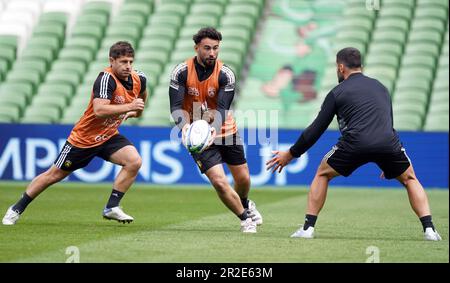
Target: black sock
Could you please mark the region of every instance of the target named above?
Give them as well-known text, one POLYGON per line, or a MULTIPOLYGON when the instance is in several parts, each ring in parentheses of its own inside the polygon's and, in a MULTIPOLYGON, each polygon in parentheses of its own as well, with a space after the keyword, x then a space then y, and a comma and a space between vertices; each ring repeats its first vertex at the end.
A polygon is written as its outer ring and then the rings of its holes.
POLYGON ((430 215, 426 215, 428 216, 424 216, 420 218, 419 218, 421 222, 423 227, 423 231, 425 232, 425 229, 429 227, 431 227, 435 232, 435 228, 432 221, 432 216, 430 215))
POLYGON ((21 199, 12 207, 12 210, 17 211, 21 214, 23 213, 23 212, 31 201, 34 199, 30 197, 25 193, 27 192, 24 192, 21 199))
POLYGON ((106 208, 110 208, 118 206, 121 200, 124 195, 124 193, 113 189, 107 204, 106 207, 106 208))
POLYGON ((240 215, 238 215, 238 218, 242 220, 246 220, 247 218, 251 218, 250 214, 249 213, 248 209, 245 209, 243 213, 240 215))
POLYGON ((241 202, 244 208, 244 209, 248 209, 248 198, 241 198, 241 202))
POLYGON ((310 227, 314 227, 317 219, 317 216, 308 214, 306 214, 305 217, 305 222, 303 228, 303 230, 307 230, 310 227))

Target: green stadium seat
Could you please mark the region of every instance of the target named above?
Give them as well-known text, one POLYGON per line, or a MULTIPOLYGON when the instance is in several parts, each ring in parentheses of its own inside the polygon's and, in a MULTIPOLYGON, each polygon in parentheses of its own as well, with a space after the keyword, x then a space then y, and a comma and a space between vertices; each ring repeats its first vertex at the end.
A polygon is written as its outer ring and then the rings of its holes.
POLYGON ((343 18, 367 18, 372 20, 376 17, 376 13, 374 10, 370 10, 366 9, 365 5, 359 5, 357 6, 349 7, 345 10, 343 14, 343 18))
POLYGON ((163 15, 155 14, 151 16, 149 20, 150 26, 154 25, 156 23, 166 26, 172 26, 178 28, 180 27, 182 22, 183 18, 180 17, 176 15, 163 15))
POLYGON ((7 61, 8 65, 8 69, 11 68, 12 65, 16 58, 16 49, 15 51, 14 47, 8 46, 4 45, 6 46, 0 46, 0 59, 3 59, 7 61))
POLYGON ((80 61, 76 60, 58 60, 53 63, 51 70, 54 72, 60 72, 71 71, 76 73, 80 77, 84 76, 86 69, 86 64, 80 61))
POLYGON ((229 0, 194 0, 193 3, 215 3, 219 4, 223 6, 227 5, 229 0))
POLYGON ((394 128, 397 130, 403 130, 416 131, 421 129, 422 125, 422 118, 418 115, 407 113, 403 113, 405 114, 400 114, 394 115, 394 128))
POLYGON ((213 16, 203 15, 204 16, 196 15, 191 15, 193 14, 186 16, 185 23, 184 21, 185 26, 197 27, 199 29, 208 26, 217 27, 218 23, 218 21, 217 17, 213 16))
POLYGON ((370 45, 369 49, 369 53, 374 56, 377 54, 383 55, 386 54, 393 54, 397 56, 401 56, 403 53, 403 49, 401 44, 393 42, 372 42, 370 45))
POLYGON ((428 116, 425 122, 424 129, 424 130, 429 131, 443 131, 448 132, 449 130, 449 125, 448 120, 449 122, 449 118, 448 111, 446 114, 438 115, 428 115, 428 116))
POLYGON ((60 115, 60 111, 57 107, 45 106, 40 105, 35 107, 33 106, 29 106, 25 111, 24 115, 21 120, 22 123, 54 123, 58 121, 60 115))
POLYGON ((103 37, 104 33, 104 27, 103 27, 99 25, 94 25, 94 22, 82 22, 84 23, 80 23, 76 24, 72 30, 71 35, 73 37, 79 37, 77 36, 86 37, 91 37, 99 41, 103 37))
POLYGON ((395 55, 391 54, 384 54, 386 55, 376 54, 375 56, 371 56, 371 54, 369 54, 366 58, 366 60, 363 65, 367 67, 368 66, 389 66, 395 68, 398 66, 399 62, 399 57, 395 55))
MULTIPOLYGON (((373 22, 371 19, 367 18, 362 18, 356 17, 354 18, 349 18, 345 19, 340 23, 339 24, 339 30, 350 30, 355 29, 362 30, 362 29, 366 32, 371 32, 373 28, 373 22)), ((378 25, 378 20, 377 23, 378 25)))
POLYGON ((414 1, 408 0, 407 1, 403 0, 383 0, 382 3, 382 8, 388 7, 399 6, 403 6, 408 8, 411 9, 414 7, 414 1))
POLYGON ((373 34, 373 39, 372 37, 373 42, 383 42, 390 43, 388 42, 398 43, 402 45, 404 44, 406 39, 406 35, 404 32, 397 30, 375 30, 373 34))
POLYGON ((121 12, 124 13, 128 12, 131 13, 135 14, 139 14, 145 17, 148 17, 152 11, 152 6, 150 6, 144 3, 132 2, 126 2, 122 5, 121 10, 121 12))
POLYGON ((77 17, 76 25, 83 25, 88 24, 95 23, 96 26, 99 26, 103 28, 103 29, 107 26, 108 22, 108 16, 107 14, 97 13, 94 14, 90 13, 83 14, 85 13, 81 14, 77 17))
POLYGON ((248 30, 244 30, 240 28, 227 28, 223 27, 220 32, 221 32, 222 36, 222 40, 225 41, 231 39, 241 40, 245 42, 248 47, 248 45, 251 39, 251 35, 249 31, 248 30))
POLYGON ((52 36, 58 38, 61 47, 64 40, 65 34, 65 26, 61 24, 60 25, 52 23, 44 23, 36 26, 33 31, 33 37, 36 36, 52 36))
POLYGON ((93 52, 97 51, 99 46, 99 42, 97 38, 95 38, 88 36, 74 36, 76 37, 71 37, 66 40, 65 45, 66 47, 85 48, 89 49, 92 53, 93 52))
POLYGON ((93 52, 87 49, 74 46, 69 46, 71 47, 66 47, 61 50, 59 54, 59 59, 71 60, 80 61, 87 65, 88 64, 93 60, 93 52))
POLYGON ((439 19, 445 23, 447 23, 448 19, 448 9, 445 10, 439 7, 421 7, 416 9, 416 11, 415 15, 416 19, 423 18, 430 19, 439 19))
POLYGON ((38 89, 37 95, 42 96, 51 96, 49 97, 57 96, 64 97, 68 102, 70 99, 73 95, 74 91, 72 86, 63 82, 59 83, 51 82, 46 82, 42 84, 41 84, 38 89))
POLYGON ((260 11, 259 8, 251 4, 248 4, 240 2, 241 3, 233 3, 233 5, 228 5, 225 12, 228 15, 246 15, 251 18, 256 20, 259 16, 260 11))
POLYGON ((7 118, 2 118, 4 119, 8 119, 14 122, 16 122, 19 120, 20 116, 20 111, 19 107, 15 107, 11 105, 6 106, 0 105, 0 115, 7 118))
POLYGON ((37 88, 37 87, 41 81, 41 76, 39 72, 39 71, 29 69, 28 72, 24 72, 20 70, 18 71, 14 71, 14 70, 8 73, 7 77, 7 81, 11 82, 20 83, 27 83, 31 85, 34 92, 37 88))
POLYGON ((44 46, 51 49, 54 53, 60 49, 61 47, 61 43, 59 39, 57 37, 49 35, 36 35, 34 36, 28 40, 27 44, 27 48, 33 48, 33 46, 44 46))
POLYGON ((441 20, 432 18, 418 18, 420 19, 415 19, 412 23, 412 29, 415 30, 425 30, 423 31, 431 30, 435 30, 441 33, 443 33, 445 29, 444 24, 441 20))
POLYGON ((447 1, 435 0, 418 0, 417 2, 417 6, 420 7, 426 7, 435 6, 441 8, 448 9, 448 3, 447 1))
POLYGON ((172 40, 168 38, 163 39, 159 38, 144 38, 140 41, 139 45, 139 49, 145 48, 143 49, 153 48, 165 50, 171 50, 173 47, 173 40, 172 40))
POLYGON ((341 30, 343 31, 339 31, 336 36, 337 41, 354 40, 359 41, 363 43, 367 43, 369 39, 369 35, 367 32, 360 30, 341 30))
POLYGON ((393 114, 394 116, 400 114, 406 114, 410 113, 413 114, 421 116, 419 117, 424 117, 424 116, 426 112, 426 104, 420 103, 416 101, 412 100, 412 101, 401 99, 402 100, 397 100, 397 96, 394 100, 393 105, 393 114))
POLYGON ((88 2, 83 5, 82 8, 81 14, 103 14, 109 16, 111 12, 111 3, 106 2, 102 1, 91 1, 93 2, 88 2))
POLYGON ((398 30, 402 32, 407 32, 409 28, 409 23, 406 19, 402 18, 392 19, 394 18, 381 18, 376 21, 376 25, 375 25, 377 30, 394 29, 398 30))
POLYGON ((2 44, 2 46, 8 46, 15 50, 16 48, 17 50, 18 43, 18 39, 16 35, 0 34, 0 41, 2 44))
POLYGON ((251 18, 244 15, 245 16, 239 16, 225 15, 221 17, 219 32, 220 31, 222 27, 228 28, 229 27, 239 27, 244 28, 244 29, 253 31, 255 27, 255 21, 251 18))
POLYGON ((382 76, 391 80, 395 80, 397 75, 397 69, 389 66, 369 66, 363 70, 369 76, 375 78, 382 76))
POLYGON ((130 43, 133 47, 137 47, 137 42, 138 38, 134 38, 136 37, 129 35, 124 34, 120 35, 109 35, 104 38, 103 39, 101 46, 101 48, 107 48, 109 51, 109 49, 111 46, 119 41, 126 41, 130 43))
POLYGON ((23 112, 27 105, 27 96, 22 94, 13 94, 15 95, 8 94, 10 95, 2 94, 0 92, 0 105, 3 106, 13 106, 13 108, 19 108, 20 112, 23 112))
POLYGON ((158 14, 167 14, 165 15, 175 14, 179 16, 180 17, 184 17, 187 13, 188 9, 188 5, 187 5, 183 3, 168 3, 157 6, 156 11, 154 11, 158 14))
POLYGON ((394 19, 399 18, 403 18, 409 21, 411 19, 413 10, 411 8, 404 6, 384 6, 380 9, 379 16, 381 18, 392 18, 394 19))
POLYGON ((177 36, 178 32, 177 33, 177 28, 172 26, 159 27, 149 26, 144 30, 143 34, 143 38, 169 38, 174 41, 177 36))
POLYGON ((36 95, 33 99, 32 103, 29 107, 45 107, 49 106, 56 107, 61 111, 66 107, 67 103, 67 101, 65 97, 61 96, 44 96, 36 95))
POLYGON ((421 30, 415 31, 417 30, 411 30, 409 34, 409 42, 428 42, 432 44, 440 45, 442 40, 442 36, 438 31, 432 30, 421 31, 421 30))
POLYGON ((144 62, 148 60, 151 60, 159 62, 162 65, 166 63, 168 59, 168 55, 169 56, 167 51, 159 50, 161 51, 149 50, 151 51, 143 50, 139 50, 139 53, 136 54, 135 62, 144 62))
POLYGON ((434 69, 435 67, 435 58, 434 58, 430 55, 413 55, 409 56, 405 56, 402 61, 402 67, 419 67, 421 66, 430 69, 434 69))
POLYGON ((3 82, 0 86, 0 95, 3 94, 10 95, 13 93, 17 95, 21 95, 22 94, 26 96, 28 100, 28 101, 32 99, 31 98, 34 92, 32 85, 27 83, 27 84, 20 82, 3 82))
POLYGON ((52 51, 52 50, 44 48, 32 49, 30 49, 26 48, 21 55, 21 60, 40 60, 45 62, 47 66, 51 66, 50 65, 54 59, 54 55, 52 51))
POLYGON ((191 5, 190 10, 190 15, 195 15, 199 16, 206 15, 212 15, 216 17, 221 17, 224 11, 223 7, 221 4, 211 3, 195 3, 191 5))
POLYGON ((411 43, 406 46, 406 52, 405 52, 407 56, 414 54, 421 55, 426 55, 428 54, 436 58, 439 56, 439 48, 437 45, 429 43, 423 42, 421 43, 411 43))
POLYGON ((146 25, 147 23, 148 18, 140 14, 121 13, 121 14, 115 17, 112 23, 114 25, 120 25, 124 26, 129 25, 133 26, 138 27, 141 32, 146 25))
POLYGON ((72 93, 78 86, 78 85, 81 81, 81 79, 76 72, 65 70, 67 71, 49 72, 47 75, 46 79, 46 83, 58 83, 70 85, 72 88, 72 93))
POLYGON ((422 78, 431 82, 433 78, 433 70, 424 68, 422 67, 404 67, 400 69, 399 74, 399 79, 403 79, 401 78, 413 80, 422 78))
POLYGON ((141 33, 141 32, 139 28, 135 26, 127 25, 128 26, 116 25, 112 25, 108 28, 107 33, 106 32, 107 37, 118 37, 116 38, 122 37, 127 38, 125 37, 130 37, 132 38, 135 43, 139 37, 140 39, 141 33))
POLYGON ((52 11, 50 12, 45 12, 40 15, 38 24, 49 24, 51 25, 56 23, 56 25, 64 26, 65 27, 67 23, 68 15, 68 14, 64 12, 52 11))
POLYGON ((44 74, 48 71, 47 66, 45 61, 39 60, 22 60, 20 59, 14 62, 16 63, 14 64, 13 69, 20 70, 24 71, 32 69, 33 70, 38 71, 41 76, 41 79, 43 79, 44 74))

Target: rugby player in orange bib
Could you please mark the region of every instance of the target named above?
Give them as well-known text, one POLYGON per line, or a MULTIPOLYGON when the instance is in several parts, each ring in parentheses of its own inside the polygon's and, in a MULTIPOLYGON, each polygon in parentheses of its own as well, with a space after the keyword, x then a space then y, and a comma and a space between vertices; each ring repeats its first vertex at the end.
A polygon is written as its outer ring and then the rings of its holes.
POLYGON ((54 164, 45 172, 34 178, 28 186, 21 199, 15 204, 9 208, 2 221, 3 225, 14 225, 24 211, 28 204, 49 186, 62 180, 76 170, 87 166, 95 156, 99 157, 122 167, 114 182, 113 189, 107 204, 103 211, 103 217, 125 223, 133 222, 134 218, 126 214, 119 206, 120 200, 133 183, 141 166, 141 157, 132 143, 118 132, 118 128, 123 121, 129 118, 138 117, 142 114, 147 96, 145 75, 132 69, 134 57, 134 48, 127 42, 120 41, 111 46, 109 54, 110 67, 106 68, 98 76, 94 84, 89 104, 81 119, 76 123, 54 164))
POLYGON ((254 202, 248 199, 248 195, 250 187, 250 175, 241 140, 238 133, 235 121, 229 110, 235 93, 235 76, 232 70, 218 59, 219 47, 222 36, 218 31, 210 27, 200 29, 193 37, 195 45, 196 56, 188 59, 184 62, 177 65, 172 72, 169 91, 171 112, 176 124, 182 131, 183 137, 186 130, 193 121, 200 119, 207 120, 213 127, 215 140, 204 152, 191 154, 201 173, 205 174, 215 189, 220 199, 241 221, 241 231, 247 233, 255 233, 257 225, 262 224, 262 216, 257 210, 254 202), (229 185, 222 163, 226 163, 234 179, 234 189, 229 185))

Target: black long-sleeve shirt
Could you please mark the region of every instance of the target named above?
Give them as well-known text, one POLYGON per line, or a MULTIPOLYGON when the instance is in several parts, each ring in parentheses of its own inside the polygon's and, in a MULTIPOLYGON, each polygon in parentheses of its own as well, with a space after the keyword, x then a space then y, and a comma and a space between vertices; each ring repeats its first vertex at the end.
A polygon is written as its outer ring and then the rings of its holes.
MULTIPOLYGON (((169 90, 170 104, 170 110, 174 119, 176 124, 181 128, 187 123, 179 113, 182 108, 184 97, 186 93, 187 71, 188 71, 187 64, 184 62, 177 65, 172 72, 169 90)), ((232 70, 228 66, 224 64, 219 75, 219 87, 217 105, 217 112, 221 115, 221 119, 213 119, 216 121, 225 121, 226 115, 226 111, 230 109, 235 93, 235 76, 232 70)), ((197 74, 199 81, 203 81, 209 78, 209 77, 213 72, 215 66, 205 67, 199 64, 196 59, 194 61, 197 74)), ((218 132, 221 126, 222 125, 217 125, 213 124, 218 132)))
POLYGON ((311 125, 305 129, 297 141, 289 150, 294 157, 298 157, 307 151, 319 138, 327 128, 336 114, 338 120, 341 133, 337 146, 345 150, 355 152, 389 152, 401 149, 401 144, 398 136, 393 126, 392 104, 388 90, 378 80, 370 78, 360 73, 354 73, 330 91, 323 102, 321 109, 318 115, 311 125))

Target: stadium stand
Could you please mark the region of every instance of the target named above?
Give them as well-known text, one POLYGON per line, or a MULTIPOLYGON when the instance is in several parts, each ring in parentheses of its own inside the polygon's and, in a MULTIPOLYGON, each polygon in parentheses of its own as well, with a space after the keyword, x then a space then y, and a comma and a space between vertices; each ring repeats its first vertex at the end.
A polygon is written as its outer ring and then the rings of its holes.
MULTIPOLYGON (((328 1, 324 0, 301 0, 295 1, 273 0, 71 0, 0 0, 0 122, 47 123, 74 123, 79 119, 89 99, 93 81, 107 63, 109 46, 119 40, 129 40, 136 48, 135 68, 147 74, 151 99, 141 119, 128 119, 127 124, 150 125, 171 125, 167 91, 170 73, 176 64, 194 55, 192 36, 201 26, 210 25, 218 28, 224 34, 219 57, 236 72, 238 85, 234 108, 245 113, 248 109, 279 110, 278 123, 282 128, 305 128, 314 118, 324 97, 337 83, 334 59, 336 51, 347 46, 357 47, 365 56, 365 72, 381 81, 392 93, 395 129, 403 130, 448 131, 448 2, 437 0, 381 0, 380 9, 368 9, 363 1, 351 0, 328 1)), ((239 126, 256 127, 268 121, 270 113, 261 113, 267 121, 246 118, 238 121, 239 126)), ((333 122, 331 128, 337 128, 337 123, 333 122)))

